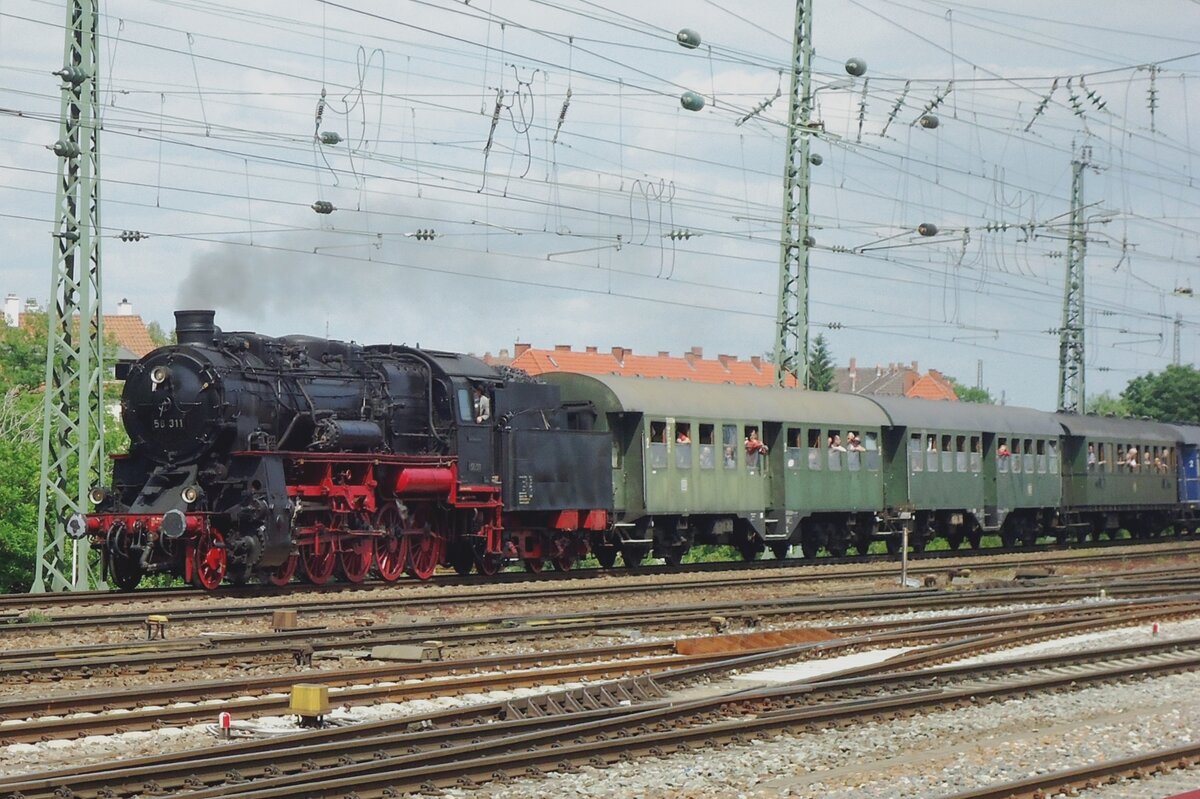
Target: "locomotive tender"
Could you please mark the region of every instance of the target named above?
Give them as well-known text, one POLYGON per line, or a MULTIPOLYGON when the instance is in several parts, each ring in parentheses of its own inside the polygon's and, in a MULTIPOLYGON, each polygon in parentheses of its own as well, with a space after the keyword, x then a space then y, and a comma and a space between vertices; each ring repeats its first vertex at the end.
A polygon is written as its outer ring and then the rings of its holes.
POLYGON ((652 552, 674 564, 695 544, 731 543, 749 560, 768 548, 779 558, 798 545, 806 558, 823 549, 838 557, 882 539, 894 553, 904 531, 917 551, 937 537, 978 548, 984 533, 998 533, 1006 545, 1031 544, 1041 536, 1083 540, 1127 529, 1136 537, 1195 528, 1200 500, 1200 429, 1139 421, 1044 413, 1020 408, 588 375, 552 374, 539 383, 514 370, 498 370, 470 356, 395 345, 365 346, 305 336, 272 337, 217 329, 213 311, 177 311, 177 344, 156 350, 125 369, 122 417, 131 442, 128 454, 115 457, 111 488, 94 489, 95 511, 69 521, 68 534, 93 539, 112 582, 129 591, 148 573, 174 574, 207 589, 257 579, 282 586, 298 573, 307 581, 397 579, 405 572, 426 580, 440 564, 490 575, 513 558, 538 572, 547 559, 562 570, 590 551, 608 568, 619 553, 630 567, 652 552))

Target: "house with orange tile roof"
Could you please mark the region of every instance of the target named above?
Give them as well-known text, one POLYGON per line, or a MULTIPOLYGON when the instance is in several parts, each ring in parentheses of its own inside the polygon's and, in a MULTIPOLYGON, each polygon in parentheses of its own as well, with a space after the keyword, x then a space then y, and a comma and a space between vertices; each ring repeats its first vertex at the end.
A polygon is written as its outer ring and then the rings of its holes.
MULTIPOLYGON (((145 323, 139 315, 133 313, 133 305, 124 297, 118 305, 117 314, 105 314, 103 318, 104 331, 106 338, 117 346, 117 360, 137 360, 156 348, 145 323)), ((23 305, 17 295, 9 293, 5 299, 3 316, 5 324, 12 326, 24 326, 32 323, 35 314, 45 313, 34 299, 26 300, 23 305)))
MULTIPOLYGON (((694 347, 677 357, 663 350, 653 355, 635 353, 631 348, 617 347, 602 351, 598 347, 590 346, 575 351, 570 345, 557 345, 552 349, 537 349, 526 343, 516 343, 511 358, 506 349, 494 356, 489 352, 482 357, 485 362, 495 366, 508 365, 521 369, 534 376, 557 371, 591 374, 679 380, 703 383, 767 386, 775 385, 775 366, 758 355, 740 359, 737 355, 720 354, 715 358, 704 358, 702 347, 694 347)), ((790 376, 788 385, 795 386, 795 379, 790 376)))

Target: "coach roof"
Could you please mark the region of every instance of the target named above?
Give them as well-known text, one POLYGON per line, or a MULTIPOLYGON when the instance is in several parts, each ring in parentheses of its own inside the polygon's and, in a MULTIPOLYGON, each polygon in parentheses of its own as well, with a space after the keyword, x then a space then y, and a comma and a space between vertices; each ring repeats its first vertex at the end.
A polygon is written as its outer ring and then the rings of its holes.
POLYGON ((1172 426, 1154 421, 1122 418, 1060 413, 1055 416, 1068 431, 1070 435, 1077 436, 1133 441, 1148 441, 1152 442, 1175 441, 1180 440, 1180 431, 1172 426))
POLYGON ((892 425, 913 428, 959 430, 1060 437, 1062 430, 1052 414, 1025 408, 976 403, 922 400, 898 397, 872 395, 868 398, 885 411, 892 425))
POLYGON ((835 423, 877 427, 888 424, 886 415, 875 405, 860 396, 786 388, 770 388, 722 384, 704 384, 672 380, 661 380, 558 372, 541 375, 546 382, 562 386, 574 397, 585 396, 595 399, 602 412, 635 412, 649 415, 707 419, 733 419, 790 422, 835 423))

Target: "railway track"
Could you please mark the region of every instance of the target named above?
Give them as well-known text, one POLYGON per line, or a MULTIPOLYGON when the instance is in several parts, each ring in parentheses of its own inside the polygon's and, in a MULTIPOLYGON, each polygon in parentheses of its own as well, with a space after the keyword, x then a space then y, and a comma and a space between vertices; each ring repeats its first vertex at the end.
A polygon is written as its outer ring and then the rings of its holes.
MULTIPOLYGON (((18 621, 22 610, 117 605, 197 600, 209 604, 225 600, 268 597, 284 601, 296 597, 318 597, 308 602, 280 602, 288 607, 306 608, 334 607, 341 604, 326 597, 404 591, 401 597, 392 596, 387 602, 419 602, 407 592, 422 593, 444 588, 504 585, 531 585, 566 596, 596 590, 589 586, 571 587, 570 582, 589 581, 617 574, 599 569, 581 569, 564 572, 545 572, 537 576, 508 571, 490 578, 439 575, 429 581, 403 581, 399 583, 332 583, 322 586, 294 583, 283 587, 265 586, 227 587, 212 593, 188 587, 137 590, 129 593, 102 591, 0 595, 0 625, 18 621)), ((943 550, 910 555, 909 574, 920 575, 944 572, 947 560, 963 560, 962 567, 980 570, 1000 570, 1023 566, 1071 566, 1115 560, 1132 561, 1175 556, 1200 555, 1200 535, 1190 535, 1139 543, 1127 539, 1090 543, 1084 553, 1066 546, 983 550, 976 556, 965 555, 963 550, 943 550), (1077 553, 1029 561, 1030 553, 1073 552, 1077 553), (1147 551, 1112 553, 1105 549, 1131 547, 1147 551)), ((895 556, 873 555, 866 558, 823 558, 815 562, 796 559, 694 563, 678 568, 646 566, 624 572, 621 581, 628 584, 608 587, 607 593, 637 592, 648 587, 639 577, 733 572, 736 576, 699 583, 699 587, 746 584, 750 579, 757 584, 800 584, 836 579, 869 579, 887 575, 898 567, 895 556), (781 575, 753 577, 755 572, 800 566, 811 567, 781 575), (830 574, 830 567, 855 566, 862 567, 830 574)), ((654 589, 685 590, 698 582, 653 582, 654 589)), ((506 596, 512 596, 511 590, 497 589, 506 596)), ((143 611, 131 611, 130 616, 136 616, 143 611)), ((348 609, 357 609, 347 600, 348 609)), ((34 625, 21 623, 23 629, 34 625)))
MULTIPOLYGON (((0 780, 0 794, 27 797, 117 797, 185 790, 191 798, 315 796, 389 796, 514 778, 547 770, 569 771, 581 765, 602 766, 634 757, 692 753, 701 748, 787 733, 798 734, 871 719, 892 718, 1048 691, 1066 691, 1113 681, 1138 680, 1200 667, 1200 639, 1023 658, 970 666, 928 667, 929 663, 998 645, 1000 637, 1018 641, 1030 633, 1011 633, 1006 636, 968 635, 870 667, 828 675, 801 684, 749 689, 686 701, 663 699, 668 686, 686 684, 722 670, 756 668, 797 654, 796 648, 674 669, 653 677, 611 685, 608 700, 582 692, 547 695, 528 705, 508 703, 295 735, 286 738, 144 758, 118 764, 75 768, 0 780)), ((1002 793, 961 794, 961 799, 1009 796, 1002 793)))
MULTIPOLYGON (((1096 598, 1098 587, 1094 583, 1029 588, 1023 587, 975 590, 970 592, 922 591, 703 603, 646 609, 621 609, 569 614, 488 617, 355 628, 308 629, 223 637, 148 641, 117 645, 87 645, 46 649, 12 649, 0 651, 0 681, 57 680, 70 675, 86 677, 129 670, 169 669, 213 663, 302 662, 317 652, 350 648, 358 650, 381 644, 413 644, 436 638, 449 646, 567 636, 605 634, 617 629, 662 630, 697 630, 707 628, 715 617, 752 626, 767 620, 780 621, 798 617, 823 620, 849 613, 888 613, 901 606, 908 610, 936 610, 961 606, 1024 603, 1060 604, 1096 598)), ((1177 578, 1158 572, 1153 578, 1109 579, 1099 584, 1114 601, 1148 597, 1187 607, 1200 599, 1200 577, 1177 578)))
MULTIPOLYGON (((640 584, 613 584, 523 588, 519 590, 502 588, 458 594, 438 594, 418 596, 397 596, 385 590, 367 598, 331 602, 321 599, 283 604, 275 607, 307 614, 335 612, 350 613, 400 609, 418 611, 423 608, 442 608, 450 603, 460 602, 483 606, 491 606, 552 597, 557 601, 578 597, 589 598, 643 594, 651 589, 654 593, 684 591, 715 591, 725 589, 798 584, 792 575, 774 575, 749 581, 739 577, 670 583, 640 584)), ((110 628, 142 624, 149 610, 143 607, 136 610, 117 610, 78 615, 60 614, 43 621, 18 624, 0 624, 0 636, 43 631, 88 628, 110 628)), ((242 606, 154 608, 153 612, 169 615, 173 625, 264 617, 264 607, 242 606)), ((1105 578, 1114 583, 1135 579, 1176 577, 1181 580, 1200 576, 1200 566, 1186 565, 1169 568, 1159 567, 1140 572, 1123 572, 1104 578, 1091 575, 1074 579, 1094 581, 1099 585, 1105 578)), ((891 576, 872 571, 848 575, 838 575, 837 579, 875 578, 891 576)), ((896 597, 913 595, 911 590, 887 594, 896 597)), ((1011 568, 1019 563, 994 564, 993 568, 1011 568)), ((1062 562, 1041 561, 1038 565, 1062 566, 1062 562)), ((811 576, 805 580, 828 580, 829 575, 811 576)), ((1058 583, 1068 584, 1072 577, 1055 578, 1058 583)), ((928 572, 944 572, 944 568, 931 568, 928 572)), ((1078 563, 1077 559, 1069 559, 1064 563, 1078 563)), ((1089 561, 1104 559, 1092 556, 1089 561)))

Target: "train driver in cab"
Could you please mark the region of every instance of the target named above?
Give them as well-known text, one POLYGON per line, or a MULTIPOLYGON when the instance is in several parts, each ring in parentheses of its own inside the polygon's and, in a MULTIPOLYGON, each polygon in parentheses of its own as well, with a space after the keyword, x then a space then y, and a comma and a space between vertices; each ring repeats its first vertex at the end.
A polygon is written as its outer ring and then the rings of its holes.
POLYGON ((483 424, 490 420, 491 416, 491 411, 490 398, 485 394, 481 385, 476 384, 474 390, 474 404, 475 420, 477 424, 483 424))

